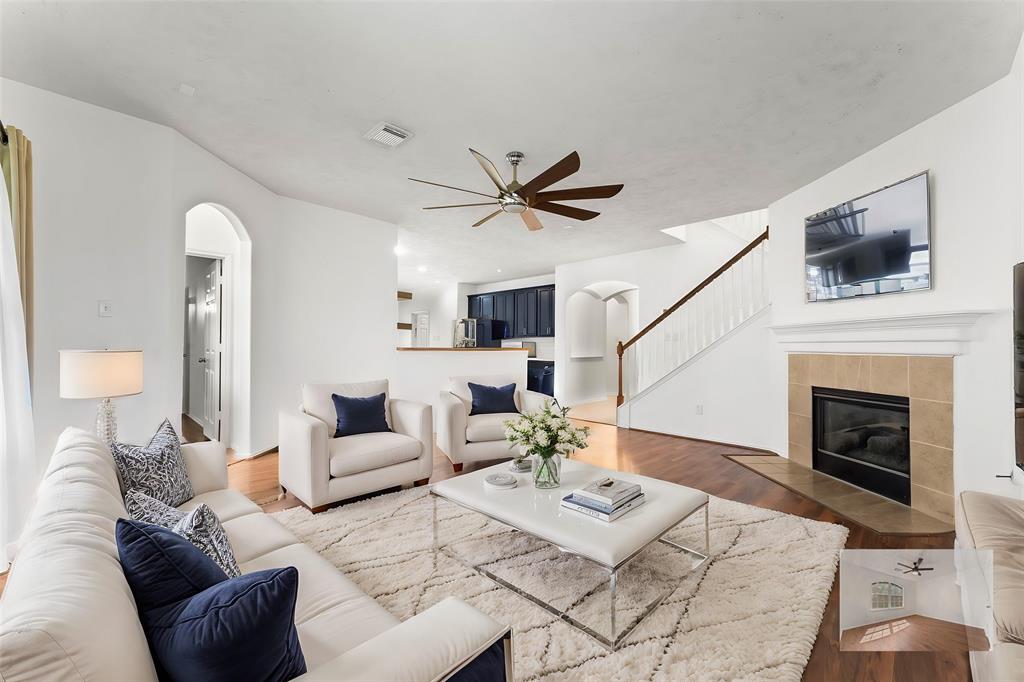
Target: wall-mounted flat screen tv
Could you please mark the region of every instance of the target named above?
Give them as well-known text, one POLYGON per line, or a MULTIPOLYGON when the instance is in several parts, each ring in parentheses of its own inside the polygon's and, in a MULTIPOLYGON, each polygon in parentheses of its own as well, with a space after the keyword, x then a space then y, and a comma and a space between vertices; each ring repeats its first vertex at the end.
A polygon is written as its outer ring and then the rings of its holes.
POLYGON ((807 302, 843 299, 931 288, 930 251, 930 215, 927 171, 810 216, 805 219, 805 265, 807 302))

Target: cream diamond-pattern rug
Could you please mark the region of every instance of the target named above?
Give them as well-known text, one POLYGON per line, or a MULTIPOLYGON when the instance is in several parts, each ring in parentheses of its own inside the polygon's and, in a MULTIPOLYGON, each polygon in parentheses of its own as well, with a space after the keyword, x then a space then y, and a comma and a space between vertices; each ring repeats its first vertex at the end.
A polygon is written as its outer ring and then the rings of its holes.
MULTIPOLYGON (((620 572, 616 598, 617 632, 634 622, 653 598, 674 587, 671 593, 612 653, 572 626, 448 556, 432 552, 432 502, 424 488, 383 495, 314 515, 302 507, 278 512, 274 517, 326 558, 399 619, 408 618, 449 596, 457 596, 498 620, 513 626, 514 669, 518 680, 799 680, 815 640, 847 532, 847 528, 712 497, 710 501, 711 559, 693 572, 691 556, 656 542, 620 572)), ((438 502, 439 540, 464 561, 485 565, 493 573, 554 605, 601 633, 609 632, 607 573, 587 561, 559 553, 558 549, 442 500, 438 502)), ((696 514, 665 537, 702 552, 704 544, 703 513, 696 514)))

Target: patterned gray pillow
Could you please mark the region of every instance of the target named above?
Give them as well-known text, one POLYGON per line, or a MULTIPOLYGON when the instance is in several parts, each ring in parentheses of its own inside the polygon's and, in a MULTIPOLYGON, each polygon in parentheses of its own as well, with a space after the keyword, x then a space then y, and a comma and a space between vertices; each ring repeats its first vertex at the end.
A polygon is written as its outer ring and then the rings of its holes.
POLYGON ((155 524, 169 529, 186 539, 214 561, 225 573, 229 578, 239 577, 241 573, 225 531, 217 516, 209 506, 204 503, 189 512, 185 512, 169 506, 139 490, 130 490, 125 497, 125 506, 131 518, 142 522, 155 524))
POLYGON ((176 507, 193 498, 193 490, 181 452, 180 440, 168 420, 164 420, 148 444, 140 446, 115 442, 110 446, 124 490, 137 489, 172 507, 176 507))

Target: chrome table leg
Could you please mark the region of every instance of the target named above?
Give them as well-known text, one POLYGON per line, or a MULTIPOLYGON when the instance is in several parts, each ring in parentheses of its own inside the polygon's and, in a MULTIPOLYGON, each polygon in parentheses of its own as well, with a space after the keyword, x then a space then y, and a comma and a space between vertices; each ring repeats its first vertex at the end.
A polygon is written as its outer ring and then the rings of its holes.
POLYGON ((708 558, 710 555, 710 547, 709 524, 709 503, 706 503, 704 508, 705 524, 705 554, 708 558))
POLYGON ((611 629, 609 639, 612 643, 616 641, 616 612, 615 603, 617 576, 617 572, 614 568, 610 570, 610 619, 611 629))
POLYGON ((437 496, 432 494, 431 493, 432 503, 432 546, 435 553, 438 551, 438 532, 437 509, 437 496))

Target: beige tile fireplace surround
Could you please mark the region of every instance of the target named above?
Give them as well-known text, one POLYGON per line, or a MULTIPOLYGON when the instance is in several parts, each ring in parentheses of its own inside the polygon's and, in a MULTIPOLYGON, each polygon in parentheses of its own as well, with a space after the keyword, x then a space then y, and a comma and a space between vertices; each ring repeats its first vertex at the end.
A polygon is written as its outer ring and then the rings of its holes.
POLYGON ((910 423, 911 507, 945 521, 952 522, 954 510, 953 479, 953 357, 942 356, 803 354, 789 354, 788 376, 789 408, 789 459, 811 469, 812 425, 812 387, 859 391, 908 397, 910 401, 910 423))

